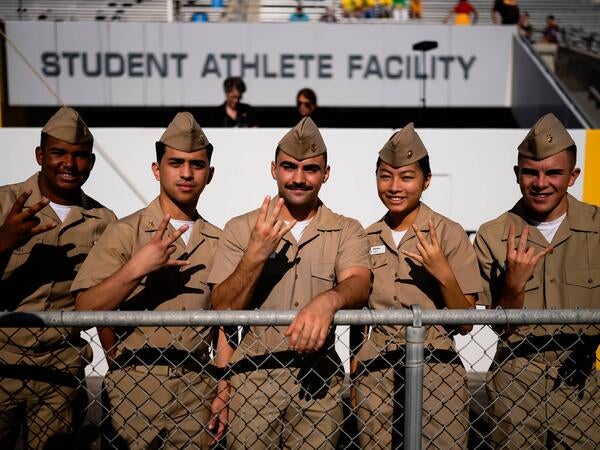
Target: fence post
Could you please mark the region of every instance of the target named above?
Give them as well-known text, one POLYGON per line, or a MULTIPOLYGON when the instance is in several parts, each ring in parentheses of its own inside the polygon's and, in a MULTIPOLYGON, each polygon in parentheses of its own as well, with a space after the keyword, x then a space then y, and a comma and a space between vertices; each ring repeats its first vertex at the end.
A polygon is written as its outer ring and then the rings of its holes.
POLYGON ((409 450, 421 450, 422 421, 423 389, 424 344, 425 330, 422 324, 422 311, 420 305, 410 305, 413 312, 413 324, 406 328, 405 380, 404 434, 404 449, 409 450))

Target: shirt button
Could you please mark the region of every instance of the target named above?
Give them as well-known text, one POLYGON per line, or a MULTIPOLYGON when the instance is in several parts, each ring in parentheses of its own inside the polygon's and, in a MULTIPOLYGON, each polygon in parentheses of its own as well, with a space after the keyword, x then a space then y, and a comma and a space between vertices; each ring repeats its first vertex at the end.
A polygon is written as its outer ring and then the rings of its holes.
POLYGON ((298 307, 296 306, 299 306, 299 304, 300 303, 296 302, 295 301, 294 306, 298 307))
POLYGON ((295 274, 295 279, 298 279, 298 274, 295 274))
POLYGON ((593 283, 593 279, 591 278, 590 278, 587 280, 588 284, 589 284, 593 283))
POLYGON ((550 281, 551 283, 555 283, 556 279, 555 278, 551 278, 550 281))
POLYGON ((329 277, 331 280, 334 280, 334 274, 330 274, 329 277))
POLYGON ((399 276, 398 272, 397 272, 393 275, 397 278, 399 277, 399 276))
POLYGON ((393 298, 394 301, 398 301, 398 299, 397 295, 394 295, 393 298))

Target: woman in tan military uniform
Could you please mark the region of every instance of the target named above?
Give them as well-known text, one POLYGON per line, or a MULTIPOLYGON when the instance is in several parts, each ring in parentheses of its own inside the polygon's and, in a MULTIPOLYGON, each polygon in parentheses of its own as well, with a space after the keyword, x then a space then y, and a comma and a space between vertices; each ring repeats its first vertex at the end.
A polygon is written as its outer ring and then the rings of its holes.
MULTIPOLYGON (((368 304, 373 309, 402 309, 416 303, 424 309, 458 309, 474 307, 481 283, 475 254, 467 235, 460 225, 433 211, 419 200, 430 184, 431 176, 427 151, 411 123, 391 137, 380 152, 377 164, 377 185, 379 197, 388 210, 386 215, 367 229, 373 273, 373 285, 368 304)), ((403 434, 404 367, 405 329, 399 326, 376 326, 362 345, 357 355, 358 364, 354 373, 361 448, 398 448, 402 446, 403 434)), ((441 326, 430 326, 427 331, 425 345, 424 390, 422 448, 466 448, 468 437, 468 395, 465 370, 455 350, 452 335, 455 330, 448 330, 441 326)), ((465 334, 469 328, 463 327, 459 331, 465 334)))

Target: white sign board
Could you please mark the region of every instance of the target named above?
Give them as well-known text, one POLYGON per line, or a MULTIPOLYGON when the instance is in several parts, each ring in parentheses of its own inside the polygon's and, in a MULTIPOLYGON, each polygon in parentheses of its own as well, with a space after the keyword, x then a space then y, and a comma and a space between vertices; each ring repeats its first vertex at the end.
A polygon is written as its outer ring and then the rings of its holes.
POLYGON ((59 104, 50 89, 66 104, 77 106, 210 106, 223 103, 222 81, 229 76, 242 76, 248 87, 244 100, 256 106, 292 106, 298 89, 308 86, 316 90, 321 106, 376 107, 416 107, 420 105, 422 76, 426 72, 426 100, 428 106, 509 107, 512 66, 512 28, 487 26, 468 27, 383 24, 279 24, 233 23, 215 24, 173 23, 7 22, 6 29, 10 39, 31 65, 37 74, 27 65, 11 46, 7 47, 9 105, 18 106, 38 106, 59 104), (424 40, 438 41, 439 47, 426 53, 424 69, 422 52, 412 50, 413 44, 424 40))

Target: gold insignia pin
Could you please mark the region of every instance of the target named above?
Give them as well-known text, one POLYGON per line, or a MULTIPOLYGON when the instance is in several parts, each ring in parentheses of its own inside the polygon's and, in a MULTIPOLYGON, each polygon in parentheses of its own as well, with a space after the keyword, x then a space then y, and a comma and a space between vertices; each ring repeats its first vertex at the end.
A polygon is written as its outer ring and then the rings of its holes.
POLYGON ((546 139, 548 143, 552 143, 553 137, 552 139, 552 135, 548 134, 546 138, 546 139))
POLYGON ((311 147, 312 152, 316 152, 317 151, 317 147, 315 143, 313 143, 312 142, 311 147))
POLYGON ((152 221, 154 220, 149 220, 147 226, 150 228, 154 228, 155 226, 154 222, 152 221))
POLYGON ((206 141, 205 140, 204 136, 200 136, 199 139, 200 144, 203 145, 204 145, 206 141))
POLYGON ((412 158, 413 154, 413 151, 412 150, 408 150, 406 155, 408 159, 409 158, 412 158))

